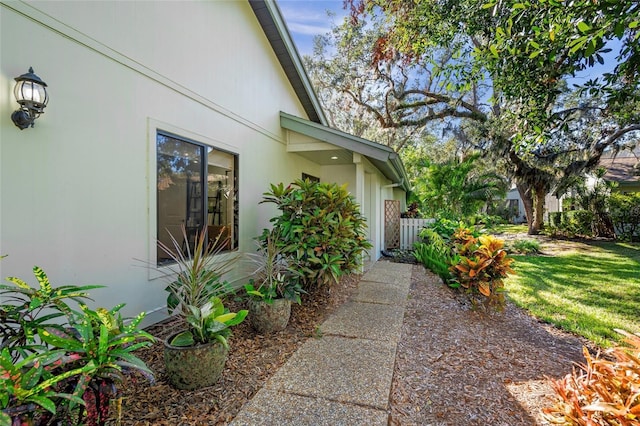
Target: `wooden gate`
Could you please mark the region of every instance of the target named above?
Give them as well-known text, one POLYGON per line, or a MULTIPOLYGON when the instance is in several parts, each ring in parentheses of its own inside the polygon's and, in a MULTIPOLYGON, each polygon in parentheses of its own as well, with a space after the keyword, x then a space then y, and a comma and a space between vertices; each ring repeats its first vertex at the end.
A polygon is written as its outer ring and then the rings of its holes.
POLYGON ((384 244, 384 250, 396 249, 400 247, 400 200, 385 200, 385 221, 384 244))

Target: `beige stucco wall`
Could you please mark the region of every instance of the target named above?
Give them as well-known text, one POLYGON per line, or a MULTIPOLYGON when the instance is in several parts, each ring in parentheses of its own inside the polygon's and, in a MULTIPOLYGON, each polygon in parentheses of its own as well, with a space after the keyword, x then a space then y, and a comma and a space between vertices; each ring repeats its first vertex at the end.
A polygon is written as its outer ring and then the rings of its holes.
POLYGON ((322 167, 287 151, 279 123, 279 111, 306 116, 247 2, 68 2, 6 2, 0 6, 0 253, 10 255, 0 263, 0 277, 14 275, 31 280, 31 267, 36 264, 44 268, 55 285, 99 283, 109 288, 93 292, 100 305, 109 306, 126 301, 125 314, 153 310, 165 304, 164 281, 151 279, 145 262, 153 262, 155 250, 155 136, 157 128, 238 154, 240 174, 240 250, 253 250, 252 238, 258 234, 275 212, 271 205, 257 205, 270 182, 289 182, 304 173, 323 175, 322 167), (20 131, 9 118, 17 106, 12 96, 13 78, 27 71, 29 65, 49 85, 50 103, 34 127, 20 131))

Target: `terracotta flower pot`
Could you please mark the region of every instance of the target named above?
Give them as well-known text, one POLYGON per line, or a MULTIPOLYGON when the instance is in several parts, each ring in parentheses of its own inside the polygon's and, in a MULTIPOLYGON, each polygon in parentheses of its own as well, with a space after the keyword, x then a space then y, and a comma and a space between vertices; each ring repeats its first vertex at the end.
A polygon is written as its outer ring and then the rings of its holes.
POLYGON ((249 313, 248 318, 253 328, 260 334, 268 334, 286 329, 290 317, 291 309, 291 301, 286 299, 276 299, 271 304, 261 301, 250 300, 249 305, 249 313))
POLYGON ((218 381, 225 366, 228 354, 228 349, 224 347, 221 343, 217 341, 195 346, 183 347, 173 346, 168 343, 176 336, 174 334, 164 342, 164 350, 165 372, 168 382, 173 386, 179 389, 190 390, 206 387, 214 384, 218 381))

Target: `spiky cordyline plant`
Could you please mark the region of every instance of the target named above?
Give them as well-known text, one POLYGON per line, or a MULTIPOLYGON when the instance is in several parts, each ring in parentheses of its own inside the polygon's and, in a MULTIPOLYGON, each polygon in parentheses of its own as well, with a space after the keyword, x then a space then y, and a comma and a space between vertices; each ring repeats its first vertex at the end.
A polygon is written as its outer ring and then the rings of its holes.
POLYGON ((222 297, 231 292, 230 285, 221 278, 231 270, 238 258, 235 254, 226 257, 220 256, 216 257, 227 245, 228 237, 224 237, 224 228, 212 242, 209 238, 206 226, 194 236, 194 248, 190 249, 186 228, 182 226, 182 236, 187 243, 183 252, 182 245, 174 236, 170 234, 173 250, 162 242, 158 243, 160 248, 177 263, 168 267, 176 274, 176 279, 169 284, 166 289, 169 293, 166 303, 171 314, 177 313, 185 319, 187 326, 186 330, 173 337, 169 344, 176 346, 190 346, 207 343, 217 340, 228 348, 227 338, 230 334, 229 328, 242 322, 247 314, 248 310, 242 310, 236 313, 230 312, 224 306, 222 297))
POLYGON ((182 225, 181 230, 183 241, 187 242, 183 251, 183 245, 175 236, 170 233, 171 245, 158 241, 159 248, 169 256, 175 263, 166 266, 176 275, 175 279, 164 289, 169 292, 167 299, 167 306, 171 314, 179 313, 184 317, 190 314, 189 306, 201 307, 210 301, 212 297, 219 297, 229 293, 230 289, 227 282, 222 281, 222 277, 232 269, 238 258, 235 254, 227 256, 215 256, 222 252, 227 245, 229 238, 224 231, 219 233, 212 242, 209 238, 206 226, 195 234, 193 248, 190 247, 186 228, 182 225))

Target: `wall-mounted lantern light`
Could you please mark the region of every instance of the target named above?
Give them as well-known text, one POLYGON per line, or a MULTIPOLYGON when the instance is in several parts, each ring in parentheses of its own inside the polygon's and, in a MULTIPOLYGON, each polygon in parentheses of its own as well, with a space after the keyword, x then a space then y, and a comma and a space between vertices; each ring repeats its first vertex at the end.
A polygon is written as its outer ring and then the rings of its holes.
POLYGON ((20 108, 12 113, 11 117, 14 124, 22 130, 30 126, 33 127, 35 119, 42 113, 48 102, 48 95, 46 90, 47 84, 34 74, 33 68, 29 67, 29 72, 15 78, 16 82, 14 93, 16 100, 20 105, 20 108))

